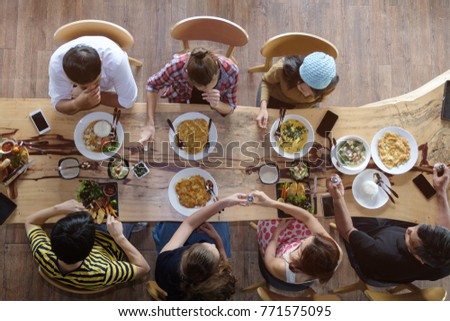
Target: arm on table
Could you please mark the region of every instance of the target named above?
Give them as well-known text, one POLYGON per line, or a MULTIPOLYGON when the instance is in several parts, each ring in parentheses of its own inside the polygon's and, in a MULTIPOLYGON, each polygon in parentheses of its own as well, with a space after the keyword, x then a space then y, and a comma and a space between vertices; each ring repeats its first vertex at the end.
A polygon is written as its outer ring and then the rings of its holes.
POLYGON ((157 104, 158 92, 155 92, 147 91, 146 95, 147 99, 146 106, 147 104, 147 117, 146 124, 141 133, 141 138, 140 136, 139 142, 142 144, 147 141, 153 141, 154 139, 155 131, 154 116, 156 109, 157 104))
POLYGON ((135 248, 123 234, 123 227, 121 222, 116 220, 112 215, 107 215, 107 228, 109 233, 114 240, 122 249, 125 253, 131 263, 135 265, 137 269, 136 274, 136 278, 140 278, 146 275, 150 271, 150 267, 148 263, 141 253, 135 248))
POLYGON ((433 184, 437 194, 438 210, 436 214, 436 224, 450 229, 450 211, 447 192, 448 187, 450 179, 450 168, 446 167, 445 166, 443 176, 438 177, 436 168, 433 169, 433 184))

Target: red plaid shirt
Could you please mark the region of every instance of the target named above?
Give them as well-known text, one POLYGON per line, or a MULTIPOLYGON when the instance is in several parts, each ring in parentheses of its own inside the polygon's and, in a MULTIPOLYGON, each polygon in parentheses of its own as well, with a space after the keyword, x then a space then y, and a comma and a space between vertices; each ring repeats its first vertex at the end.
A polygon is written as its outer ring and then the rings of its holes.
MULTIPOLYGON (((160 71, 149 78, 147 84, 147 91, 154 92, 159 92, 162 88, 167 88, 160 97, 164 98, 168 98, 169 102, 174 103, 183 103, 188 102, 191 96, 193 87, 189 83, 187 79, 186 66, 189 57, 189 53, 184 54, 175 54, 172 61, 167 64, 160 71)), ((217 55, 220 67, 220 77, 217 84, 214 88, 220 91, 220 101, 229 105, 234 110, 236 106, 237 85, 239 69, 231 60, 225 57, 217 55)))

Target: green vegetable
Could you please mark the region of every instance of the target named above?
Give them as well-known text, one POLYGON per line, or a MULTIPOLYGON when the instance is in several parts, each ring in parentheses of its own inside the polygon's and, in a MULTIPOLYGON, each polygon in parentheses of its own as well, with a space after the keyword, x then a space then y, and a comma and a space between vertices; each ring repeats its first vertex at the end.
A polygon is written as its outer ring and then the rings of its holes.
POLYGON ((77 200, 83 203, 83 207, 89 205, 93 201, 98 199, 104 196, 103 189, 97 182, 89 180, 81 180, 81 185, 79 189, 77 189, 77 200))
POLYGON ((102 149, 103 152, 113 152, 118 149, 119 145, 119 142, 115 141, 116 142, 110 142, 110 143, 103 146, 102 149))

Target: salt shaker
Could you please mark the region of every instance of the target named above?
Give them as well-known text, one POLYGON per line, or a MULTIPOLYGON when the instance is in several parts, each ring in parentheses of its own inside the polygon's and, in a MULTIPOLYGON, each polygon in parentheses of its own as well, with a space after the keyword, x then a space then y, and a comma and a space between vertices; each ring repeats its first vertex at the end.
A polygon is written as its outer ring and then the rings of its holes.
POLYGON ((341 182, 341 178, 337 175, 333 175, 331 178, 331 183, 332 181, 333 185, 337 185, 341 182))
POLYGON ((436 168, 438 177, 442 176, 444 172, 445 166, 445 164, 441 163, 436 163, 434 167, 436 168))

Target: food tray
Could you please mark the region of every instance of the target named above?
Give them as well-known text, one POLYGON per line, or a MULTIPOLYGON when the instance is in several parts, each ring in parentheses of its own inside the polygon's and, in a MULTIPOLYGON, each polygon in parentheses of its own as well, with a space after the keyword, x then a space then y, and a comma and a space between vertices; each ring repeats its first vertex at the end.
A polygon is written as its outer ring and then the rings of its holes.
MULTIPOLYGON (((298 183, 302 183, 305 187, 305 193, 306 197, 305 206, 299 206, 312 213, 313 208, 312 195, 310 187, 310 181, 306 179, 301 181, 298 183)), ((282 190, 283 185, 287 182, 276 183, 276 197, 278 200, 281 196, 282 190)), ((286 218, 293 217, 279 209, 277 211, 279 219, 280 218, 286 218)), ((290 182, 287 183, 292 183, 292 181, 290 182)))
POLYGON ((97 219, 98 209, 95 210, 89 209, 89 204, 96 202, 94 201, 99 201, 101 209, 105 210, 106 207, 110 206, 114 209, 116 216, 119 216, 119 211, 118 188, 118 182, 107 182, 103 183, 94 181, 90 181, 100 186, 102 191, 101 195, 99 194, 97 198, 89 203, 86 203, 87 201, 85 197, 84 199, 82 194, 81 196, 80 190, 77 190, 77 199, 82 202, 84 206, 88 206, 89 213, 92 215, 97 224, 101 224, 105 220, 107 216, 105 215, 103 220, 97 219), (109 195, 105 194, 105 187, 112 186, 116 191, 114 195, 109 195), (103 197, 106 197, 105 201, 102 201, 103 197))

